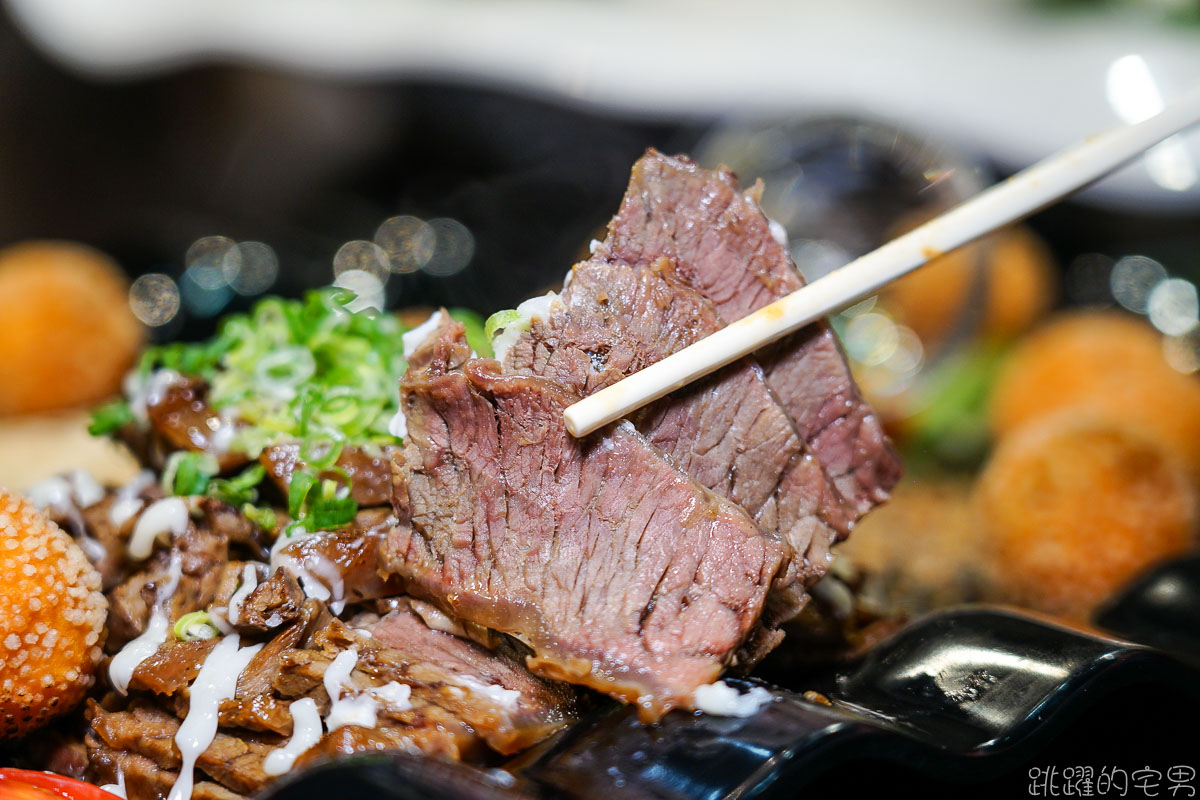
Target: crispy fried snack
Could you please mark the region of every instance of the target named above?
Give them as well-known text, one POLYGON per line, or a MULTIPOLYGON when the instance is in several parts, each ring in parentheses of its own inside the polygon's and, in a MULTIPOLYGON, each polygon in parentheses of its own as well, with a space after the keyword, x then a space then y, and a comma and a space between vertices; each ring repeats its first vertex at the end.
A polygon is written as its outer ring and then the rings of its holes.
POLYGON ((1197 493, 1181 460, 1134 429, 1108 420, 1080 420, 1069 412, 1024 429, 1001 442, 977 483, 976 500, 986 535, 987 563, 998 599, 1081 621, 1116 590, 1153 564, 1182 553, 1194 545, 1197 514, 1197 493))
POLYGON ((0 414, 45 411, 90 403, 118 393, 122 377, 137 357, 145 332, 129 307, 127 282, 117 266, 104 255, 85 246, 62 242, 29 242, 0 250, 0 357, 0 414))
POLYGON ((1078 416, 1092 416, 1139 427, 1143 433, 1184 459, 1192 471, 1194 481, 1200 486, 1200 379, 1174 370, 1164 359, 1162 337, 1144 321, 1114 312, 1080 312, 1063 315, 1031 334, 1021 343, 998 378, 991 401, 991 423, 998 440, 1029 423, 1067 409, 1078 416))
POLYGON ((94 669, 100 658, 107 603, 100 591, 100 577, 73 540, 24 499, 0 489, 0 695, 0 739, 23 736, 79 703, 92 683, 94 669))

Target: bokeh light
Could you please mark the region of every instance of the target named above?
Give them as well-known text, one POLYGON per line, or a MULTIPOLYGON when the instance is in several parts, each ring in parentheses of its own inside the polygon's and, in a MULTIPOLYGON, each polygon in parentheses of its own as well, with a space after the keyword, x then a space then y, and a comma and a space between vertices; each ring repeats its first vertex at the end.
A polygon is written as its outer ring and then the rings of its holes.
POLYGON ((376 243, 363 240, 353 240, 342 245, 334 256, 333 263, 334 276, 340 276, 347 272, 359 271, 369 274, 382 286, 387 280, 390 274, 389 255, 376 243))
POLYGON ((1146 256, 1134 255, 1122 258, 1114 265, 1110 277, 1110 286, 1113 297, 1125 308, 1136 313, 1146 313, 1150 294, 1158 284, 1167 278, 1167 273, 1162 264, 1146 256))
POLYGON ((435 234, 436 247, 423 269, 429 274, 443 277, 455 274, 465 268, 473 258, 475 245, 473 236, 467 227, 457 220, 449 218, 431 219, 428 224, 435 234))
POLYGON ((255 241, 246 241, 227 251, 222 263, 222 271, 229 286, 238 294, 244 296, 254 296, 267 291, 275 282, 278 276, 278 258, 274 250, 267 244, 255 241))
POLYGON ((138 277, 132 284, 129 291, 129 304, 134 315, 143 323, 152 327, 162 326, 174 319, 180 310, 181 300, 179 288, 170 276, 160 273, 150 273, 138 277))
POLYGON ((437 243, 437 234, 431 225, 416 217, 403 215, 387 219, 376 230, 374 241, 387 255, 391 270, 398 273, 408 273, 417 271, 426 265, 433 256, 437 243))
POLYGON ((1196 327, 1200 313, 1200 299, 1198 299, 1196 287, 1190 282, 1180 278, 1174 278, 1160 281, 1150 293, 1147 303, 1147 313, 1152 324, 1159 330, 1169 336, 1178 336, 1186 333, 1196 327))

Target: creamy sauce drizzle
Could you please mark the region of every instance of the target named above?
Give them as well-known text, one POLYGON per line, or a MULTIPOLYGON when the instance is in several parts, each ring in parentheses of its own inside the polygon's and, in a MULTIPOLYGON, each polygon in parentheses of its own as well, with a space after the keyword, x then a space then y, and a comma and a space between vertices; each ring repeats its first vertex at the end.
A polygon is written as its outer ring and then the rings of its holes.
POLYGON ((112 524, 119 528, 138 513, 144 505, 145 501, 138 496, 156 482, 153 471, 143 470, 128 483, 119 489, 109 510, 109 519, 112 524))
POLYGON ((138 519, 128 544, 128 552, 132 558, 140 560, 150 557, 155 542, 159 537, 167 534, 177 536, 183 535, 187 530, 189 518, 188 508, 183 499, 176 497, 169 497, 157 501, 148 507, 138 519))
POLYGON ((515 710, 521 697, 520 692, 508 689, 496 684, 487 684, 473 677, 465 675, 456 675, 455 680, 459 686, 467 689, 472 693, 484 697, 498 706, 507 710, 515 710))
POLYGON ((189 691, 189 710, 174 738, 182 759, 179 775, 167 800, 185 800, 191 797, 194 783, 194 768, 197 760, 211 744, 217 732, 219 707, 221 702, 234 696, 239 676, 254 655, 262 648, 262 644, 241 648, 239 635, 232 634, 222 638, 205 660, 189 691))
POLYGON ((91 506, 103 499, 105 491, 89 473, 80 468, 64 475, 51 477, 35 484, 27 490, 26 495, 35 506, 67 517, 72 531, 86 555, 94 564, 107 556, 106 548, 88 534, 80 509, 91 506))
POLYGON ((117 773, 117 784, 107 784, 100 786, 101 789, 121 798, 127 798, 127 793, 125 783, 125 779, 123 771, 118 766, 117 773))
POLYGON ((703 685, 693 691, 693 702, 696 710, 712 715, 736 717, 751 717, 764 705, 773 700, 773 695, 767 690, 761 687, 753 687, 745 694, 739 693, 737 689, 720 680, 711 684, 703 685))
POLYGON ((311 698, 303 698, 290 704, 289 709, 293 722, 293 733, 286 745, 272 751, 264 761, 263 769, 268 775, 277 776, 290 771, 297 757, 316 744, 320 739, 322 732, 322 722, 315 701, 311 698))
POLYGON ((165 607, 175 592, 182 574, 181 555, 176 550, 172 554, 168 569, 167 581, 157 589, 155 603, 150 617, 143 633, 129 642, 113 656, 109 666, 109 677, 113 686, 120 694, 125 695, 133 673, 139 664, 157 651, 158 647, 165 641, 170 626, 165 607))
POLYGON ((270 566, 272 570, 282 568, 297 578, 306 596, 323 602, 327 602, 332 613, 340 615, 345 605, 345 587, 341 574, 336 565, 317 553, 306 553, 299 558, 287 552, 288 548, 313 536, 323 535, 319 533, 302 532, 289 537, 279 536, 272 548, 270 566))
POLYGON ((257 571, 255 565, 249 563, 243 567, 242 576, 242 585, 233 593, 228 606, 227 619, 234 624, 238 624, 242 607, 246 599, 257 586, 257 571))

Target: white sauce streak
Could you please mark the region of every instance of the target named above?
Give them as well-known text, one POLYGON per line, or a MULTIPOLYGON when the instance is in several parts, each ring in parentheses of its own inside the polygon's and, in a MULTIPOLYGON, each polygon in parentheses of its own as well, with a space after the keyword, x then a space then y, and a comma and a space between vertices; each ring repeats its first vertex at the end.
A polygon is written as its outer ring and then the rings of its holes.
POLYGON ((118 766, 117 771, 117 784, 108 784, 100 786, 101 790, 106 791, 120 798, 127 798, 127 793, 125 783, 125 779, 123 771, 118 766))
POLYGON ((760 687, 753 687, 745 694, 739 694, 738 690, 720 680, 711 684, 703 685, 693 691, 693 701, 695 709, 715 716, 752 717, 763 705, 772 701, 773 697, 769 691, 760 687))
POLYGON ((205 660, 189 691, 189 711, 173 739, 183 759, 179 774, 167 800, 186 800, 191 797, 194 781, 194 768, 197 760, 211 744, 217 732, 219 707, 221 702, 234 696, 239 676, 254 655, 262 648, 261 644, 240 649, 240 637, 234 633, 221 639, 205 660))
POLYGON ((263 770, 267 775, 278 776, 290 771, 297 757, 316 744, 322 735, 322 722, 315 701, 311 698, 304 698, 290 703, 289 709, 293 722, 293 733, 286 745, 272 751, 264 761, 263 770))
POLYGON ((271 570, 282 568, 297 578, 306 596, 329 604, 329 608, 335 615, 341 613, 345 604, 345 585, 337 566, 316 552, 303 553, 300 558, 286 551, 292 546, 310 537, 323 534, 298 531, 289 537, 281 535, 272 547, 270 566, 271 570))
POLYGON ((248 564, 243 567, 241 585, 232 595, 228 606, 227 617, 228 621, 234 624, 238 624, 242 607, 246 599, 257 586, 257 571, 255 565, 248 564))
POLYGON ((140 560, 148 558, 152 552, 155 541, 161 536, 169 534, 176 536, 183 535, 187 530, 189 518, 188 508, 183 499, 176 497, 169 497, 157 501, 147 508, 137 521, 128 544, 128 552, 132 558, 140 560))
POLYGON ((365 693, 357 697, 349 698, 343 697, 343 691, 352 688, 349 678, 358 658, 356 649, 351 648, 338 654, 324 674, 324 685, 332 703, 326 719, 327 730, 332 731, 347 724, 373 728, 376 720, 377 705, 373 697, 365 693))
POLYGON ((496 684, 487 684, 473 677, 465 675, 456 675, 455 680, 458 685, 467 689, 472 693, 483 697, 500 707, 507 710, 515 710, 521 697, 520 692, 508 689, 496 684))
POLYGON ((133 673, 139 664, 157 651, 158 647, 165 641, 169 627, 169 621, 164 607, 176 591, 182 572, 180 553, 177 551, 172 553, 168 568, 167 582, 157 589, 155 603, 145 629, 142 634, 129 642, 113 656, 109 666, 109 677, 113 686, 120 694, 125 695, 133 673))
POLYGON ((112 524, 119 528, 140 511, 145 503, 139 496, 142 492, 156 482, 154 474, 151 470, 143 470, 129 482, 118 490, 109 511, 109 519, 112 524))
POLYGON ((80 509, 91 506, 103 499, 105 491, 88 472, 78 469, 64 475, 52 477, 36 483, 27 490, 26 495, 33 504, 42 509, 67 517, 72 531, 88 558, 94 563, 103 559, 107 554, 106 548, 88 534, 80 509))
POLYGON ((184 381, 179 373, 169 369, 159 369, 144 379, 136 370, 129 373, 124 382, 124 392, 129 399, 130 407, 136 418, 142 421, 148 421, 148 406, 156 405, 161 402, 167 390, 176 383, 184 381))

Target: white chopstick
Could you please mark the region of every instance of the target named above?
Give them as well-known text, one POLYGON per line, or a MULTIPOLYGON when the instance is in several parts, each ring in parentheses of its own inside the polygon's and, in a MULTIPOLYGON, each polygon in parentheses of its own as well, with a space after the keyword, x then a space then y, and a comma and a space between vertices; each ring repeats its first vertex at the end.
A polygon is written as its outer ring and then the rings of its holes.
POLYGON ((1115 170, 1157 143, 1200 121, 1200 87, 1195 88, 1162 112, 1135 125, 1122 126, 1091 137, 995 185, 944 214, 790 294, 779 299, 682 350, 568 407, 564 412, 567 430, 579 438, 824 316, 851 305, 934 258, 1029 215, 1115 170))

